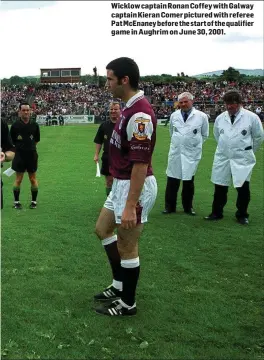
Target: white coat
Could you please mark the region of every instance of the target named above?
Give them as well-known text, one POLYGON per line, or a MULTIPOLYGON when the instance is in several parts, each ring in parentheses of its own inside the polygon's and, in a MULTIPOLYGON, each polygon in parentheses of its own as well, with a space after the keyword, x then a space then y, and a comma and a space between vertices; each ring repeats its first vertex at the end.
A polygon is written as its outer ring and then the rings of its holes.
POLYGON ((252 170, 256 162, 256 159, 254 154, 260 146, 263 140, 263 128, 260 119, 256 114, 241 107, 239 112, 236 117, 233 126, 228 113, 226 110, 216 118, 214 126, 214 135, 217 142, 217 146, 214 158, 212 172, 211 181, 215 184, 227 186, 230 186, 232 176, 234 188, 241 187, 245 181, 249 181, 251 176, 252 170))
POLYGON ((204 113, 192 107, 192 111, 185 123, 182 116, 181 110, 178 110, 173 113, 170 118, 170 129, 171 141, 168 159, 168 164, 166 172, 167 176, 183 180, 191 180, 195 174, 202 155, 202 148, 203 142, 209 137, 209 129, 208 116, 204 113))

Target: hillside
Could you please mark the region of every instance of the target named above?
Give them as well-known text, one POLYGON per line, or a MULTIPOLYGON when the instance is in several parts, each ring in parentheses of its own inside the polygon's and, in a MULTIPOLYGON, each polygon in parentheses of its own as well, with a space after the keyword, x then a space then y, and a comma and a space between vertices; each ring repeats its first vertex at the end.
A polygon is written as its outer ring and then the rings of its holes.
MULTIPOLYGON (((262 69, 235 69, 237 70, 242 74, 250 76, 263 76, 264 74, 264 70, 262 69)), ((215 76, 220 76, 224 70, 218 70, 216 71, 194 75, 194 77, 199 77, 210 76, 217 75, 215 76)))

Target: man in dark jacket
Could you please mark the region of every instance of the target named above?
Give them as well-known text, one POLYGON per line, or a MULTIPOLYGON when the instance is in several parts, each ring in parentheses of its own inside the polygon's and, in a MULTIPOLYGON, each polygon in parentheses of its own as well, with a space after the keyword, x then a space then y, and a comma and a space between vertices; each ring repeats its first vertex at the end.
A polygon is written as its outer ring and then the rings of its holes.
POLYGON ((107 197, 111 191, 113 180, 113 178, 109 170, 109 144, 115 124, 119 118, 120 114, 120 106, 119 102, 113 101, 110 105, 109 112, 110 116, 110 120, 102 123, 99 127, 96 135, 94 139, 95 146, 95 150, 94 161, 97 163, 99 159, 99 154, 103 144, 103 152, 101 160, 102 160, 101 174, 105 176, 106 182, 106 191, 107 197))
MULTIPOLYGON (((14 147, 11 141, 9 130, 7 123, 3 120, 1 118, 1 167, 3 166, 2 163, 5 162, 11 161, 14 157, 14 147)), ((1 209, 3 209, 3 193, 2 189, 3 185, 2 178, 1 181, 1 209)))
POLYGON ((13 190, 14 196, 14 209, 21 209, 22 206, 19 200, 20 192, 20 188, 25 172, 28 172, 29 179, 31 184, 31 190, 32 200, 30 206, 31 210, 37 208, 38 182, 36 178, 36 174, 38 166, 38 155, 36 145, 40 140, 40 132, 38 123, 30 121, 30 117, 31 113, 29 103, 22 103, 19 107, 19 120, 12 124, 10 131, 11 138, 16 150, 16 154, 12 163, 12 167, 16 172, 16 177, 13 190))

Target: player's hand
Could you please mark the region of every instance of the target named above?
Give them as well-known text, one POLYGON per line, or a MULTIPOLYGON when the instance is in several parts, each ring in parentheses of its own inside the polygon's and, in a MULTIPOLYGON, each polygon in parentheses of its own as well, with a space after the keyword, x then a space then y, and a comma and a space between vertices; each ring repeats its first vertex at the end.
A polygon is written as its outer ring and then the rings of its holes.
POLYGON ((96 155, 94 157, 94 162, 97 163, 99 159, 99 157, 100 156, 96 155))
POLYGON ((136 207, 134 206, 126 206, 123 212, 121 220, 121 226, 125 229, 130 229, 135 228, 137 224, 136 207))
POLYGON ((1 158, 1 163, 5 161, 5 153, 1 151, 0 160, 1 158))

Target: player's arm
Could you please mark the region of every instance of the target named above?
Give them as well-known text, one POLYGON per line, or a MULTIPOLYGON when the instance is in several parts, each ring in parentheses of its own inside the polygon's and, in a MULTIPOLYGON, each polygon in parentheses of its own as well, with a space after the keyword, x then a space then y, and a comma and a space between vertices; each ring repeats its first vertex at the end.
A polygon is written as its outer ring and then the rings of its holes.
POLYGON ((135 227, 137 223, 136 209, 139 199, 145 180, 147 172, 148 163, 134 163, 131 175, 130 183, 130 187, 127 199, 125 208, 122 215, 121 222, 122 227, 126 229, 130 229, 135 227))
POLYGON ((128 195, 126 205, 128 207, 136 207, 137 204, 144 184, 147 172, 148 164, 149 163, 134 163, 131 175, 130 186, 129 194, 128 195))
POLYGON ((15 154, 14 150, 15 151, 13 146, 8 146, 9 150, 4 151, 3 152, 1 148, 1 163, 4 162, 9 162, 13 160, 15 155, 15 154))
POLYGON ((9 151, 4 152, 5 157, 4 158, 4 162, 9 162, 13 160, 15 155, 15 152, 11 150, 7 150, 9 151))
POLYGON ((95 147, 94 161, 97 162, 98 162, 99 158, 99 156, 102 146, 104 139, 104 135, 103 124, 101 124, 98 129, 97 133, 94 139, 95 147))
POLYGON ((40 124, 36 123, 36 129, 35 136, 35 140, 36 146, 40 140, 40 130, 39 125, 40 124))
POLYGON ((127 136, 130 143, 130 151, 129 156, 133 164, 130 182, 130 187, 127 199, 125 208, 122 215, 121 224, 123 228, 127 229, 133 228, 137 225, 136 209, 143 187, 146 177, 148 166, 151 159, 151 138, 153 131, 153 126, 151 116, 147 114, 143 113, 138 113, 133 115, 129 121, 127 128, 127 136), (145 138, 137 137, 138 125, 137 119, 142 119, 146 127, 145 130, 145 138))
POLYGON ((102 146, 101 144, 95 144, 95 150, 94 161, 97 162, 98 162, 99 158, 99 156, 102 146))
POLYGON ((16 141, 16 132, 14 124, 12 124, 10 130, 10 137, 13 144, 15 145, 16 141))

